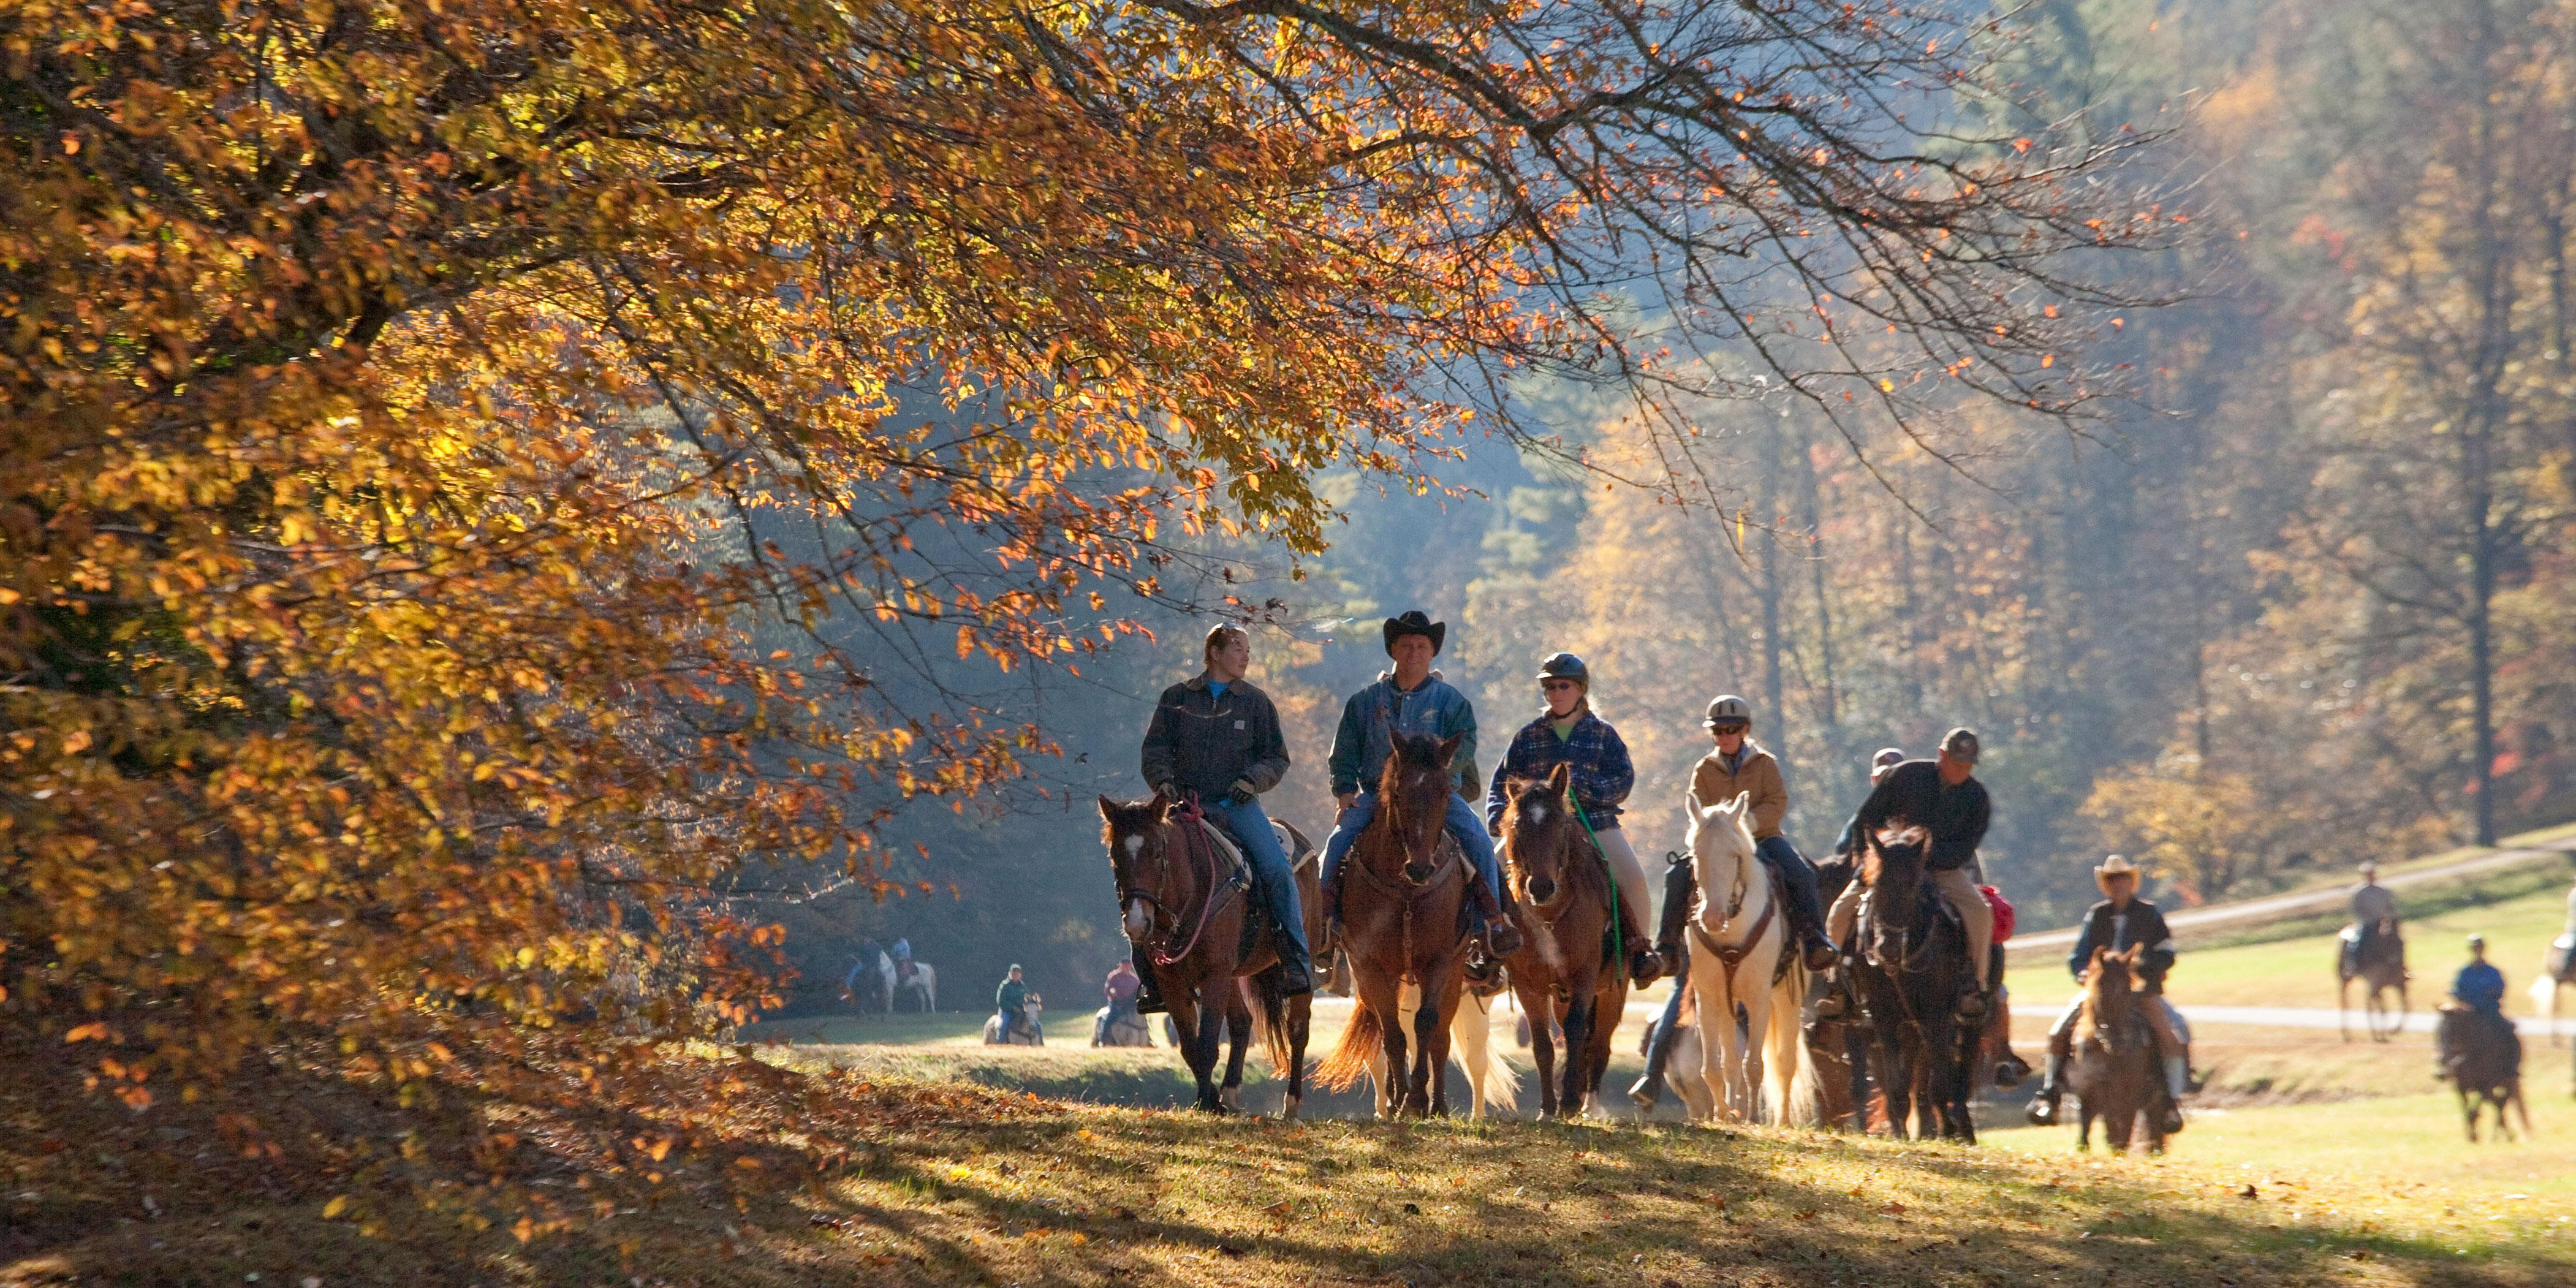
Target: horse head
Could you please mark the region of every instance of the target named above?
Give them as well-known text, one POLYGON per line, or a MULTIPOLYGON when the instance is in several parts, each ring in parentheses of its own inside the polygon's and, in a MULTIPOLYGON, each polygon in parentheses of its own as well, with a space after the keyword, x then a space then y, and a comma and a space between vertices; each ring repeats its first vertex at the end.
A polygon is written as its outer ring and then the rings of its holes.
POLYGON ((1426 885, 1437 871, 1437 841, 1446 818, 1454 777, 1452 766, 1464 735, 1446 738, 1398 732, 1392 736, 1392 749, 1381 775, 1378 793, 1378 820, 1394 836, 1404 857, 1403 877, 1413 885, 1426 885))
POLYGON ((1144 944, 1154 935, 1156 922, 1170 909, 1184 902, 1188 892, 1177 888, 1176 866, 1170 862, 1173 834, 1172 816, 1179 804, 1158 793, 1150 798, 1126 803, 1102 795, 1097 799, 1104 822, 1104 840, 1119 893, 1123 929, 1130 942, 1144 944))
POLYGON ((1715 935, 1742 906, 1749 892, 1754 868, 1755 844, 1749 824, 1749 792, 1739 792, 1733 799, 1712 805, 1702 801, 1694 790, 1690 795, 1686 848, 1691 857, 1702 904, 1700 912, 1703 928, 1715 935))
POLYGON ((1874 951, 1894 951, 1898 937, 1911 929, 1911 921, 1920 898, 1929 850, 1929 832, 1918 825, 1898 824, 1880 829, 1869 839, 1862 857, 1860 879, 1870 894, 1867 910, 1868 936, 1874 951))
POLYGON ((1571 892, 1572 882, 1568 864, 1583 834, 1570 794, 1570 766, 1560 762, 1545 779, 1513 779, 1508 786, 1509 802, 1503 823, 1505 851, 1512 868, 1512 876, 1531 905, 1545 912, 1571 892))
POLYGON ((2139 981, 2135 970, 2145 946, 2140 943, 2121 953, 2097 946, 2093 951, 2085 977, 2085 999, 2083 1007, 2090 1031, 2088 1037, 2099 1041, 2108 1049, 2114 1047, 2121 1020, 2129 1013, 2139 981))

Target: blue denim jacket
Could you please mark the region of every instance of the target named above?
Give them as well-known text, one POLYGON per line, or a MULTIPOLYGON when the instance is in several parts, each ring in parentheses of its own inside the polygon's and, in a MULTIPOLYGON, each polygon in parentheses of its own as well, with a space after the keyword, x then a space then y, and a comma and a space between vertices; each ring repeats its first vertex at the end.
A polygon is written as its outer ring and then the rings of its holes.
POLYGON ((1392 749, 1391 731, 1440 737, 1464 735, 1453 763, 1458 778, 1456 792, 1473 800, 1479 780, 1475 765, 1477 725, 1471 701, 1435 672, 1411 692, 1397 692, 1389 671, 1347 700, 1328 763, 1332 791, 1337 795, 1362 790, 1375 790, 1392 749))

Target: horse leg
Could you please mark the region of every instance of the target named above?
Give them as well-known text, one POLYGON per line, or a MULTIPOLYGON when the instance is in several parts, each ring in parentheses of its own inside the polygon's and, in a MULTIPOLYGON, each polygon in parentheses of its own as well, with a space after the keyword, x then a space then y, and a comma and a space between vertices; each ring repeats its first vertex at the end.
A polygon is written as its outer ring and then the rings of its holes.
MULTIPOLYGON (((1749 988, 1742 1004, 1745 1016, 1743 1032, 1744 1053, 1742 1063, 1745 1100, 1744 1119, 1750 1122, 1762 1122, 1764 1114, 1762 1101, 1766 1070, 1766 1048, 1771 1015, 1770 989, 1758 983, 1749 988)), ((1756 973, 1755 980, 1760 980, 1764 973, 1756 973)))
POLYGON ((1311 995, 1300 995, 1286 1000, 1289 1028, 1290 1066, 1288 1072, 1288 1088, 1282 1103, 1282 1119, 1295 1122, 1299 1116, 1306 1070, 1305 1055, 1311 1028, 1311 995))
POLYGON ((2343 1042, 2349 1043, 2349 989, 2352 981, 2350 976, 2342 974, 2338 966, 2338 1016, 2340 1037, 2343 1042))
POLYGON ((1563 1021, 1564 1058, 1559 1090, 1561 1115, 1570 1118, 1580 1118, 1584 1107, 1583 1054, 1588 1048, 1597 1009, 1597 999, 1589 993, 1574 987, 1570 989, 1567 1013, 1563 1021))
POLYGON ((1517 985, 1515 991, 1520 1000, 1524 1015, 1529 1021, 1530 1043, 1539 1090, 1539 1104, 1541 1115, 1552 1118, 1559 1116, 1558 1077, 1555 1055, 1555 1025, 1551 1022, 1554 1003, 1550 992, 1517 985))
POLYGON ((1876 1073, 1879 1091, 1885 1102, 1890 1134, 1900 1140, 1908 1138, 1911 1130, 1912 1091, 1914 1072, 1908 1045, 1900 1034, 1890 1033, 1880 1039, 1876 1073))
MULTIPOLYGON (((1204 996, 1206 989, 1197 999, 1197 1026, 1193 1036, 1196 1056, 1193 1066, 1199 1085, 1199 1109, 1211 1113, 1222 1114, 1228 1111, 1215 1073, 1222 1038, 1228 1018, 1221 998, 1204 996)), ((1231 992, 1231 980, 1226 982, 1226 991, 1231 992)))
POLYGON ((2466 1084, 2465 1079, 2455 1079, 2463 1111, 2467 1138, 2470 1143, 2476 1143, 2478 1139, 2478 1129, 2479 1107, 2473 1093, 2466 1084))
POLYGON ((1355 975, 1360 1004, 1380 1018, 1380 1041, 1379 1116, 1393 1119, 1401 1110, 1404 1098, 1400 1088, 1406 1074, 1407 1037, 1401 1014, 1403 986, 1399 978, 1391 974, 1357 970, 1355 958, 1355 975))
POLYGON ((1201 1041, 1201 1014, 1196 990, 1192 988, 1166 988, 1164 993, 1168 1010, 1186 1063, 1192 1072, 1197 1092, 1195 1108, 1204 1111, 1213 1111, 1216 1105, 1215 1090, 1210 1070, 1213 1060, 1213 1047, 1201 1041))
POLYGON ((1452 1056, 1452 1025, 1462 1002, 1463 980, 1455 973, 1444 973, 1445 977, 1436 989, 1426 980, 1424 1010, 1431 1031, 1420 1039, 1428 1093, 1428 1113, 1445 1118, 1451 1110, 1447 1096, 1447 1072, 1452 1056))
POLYGON ((1233 990, 1226 1020, 1229 1049, 1224 1079, 1220 1089, 1220 1100, 1229 1112, 1240 1112, 1243 1072, 1251 1034, 1251 1016, 1238 988, 1233 990))
POLYGON ((1413 1018, 1414 1068, 1408 1084, 1407 1111, 1416 1115, 1445 1115, 1446 1030, 1435 996, 1426 981, 1421 1002, 1413 1018))
POLYGON ((2096 1109, 2090 1099, 2079 1099, 2079 1130, 2076 1145, 2079 1152, 2091 1152, 2091 1135, 2096 1115, 2096 1109))

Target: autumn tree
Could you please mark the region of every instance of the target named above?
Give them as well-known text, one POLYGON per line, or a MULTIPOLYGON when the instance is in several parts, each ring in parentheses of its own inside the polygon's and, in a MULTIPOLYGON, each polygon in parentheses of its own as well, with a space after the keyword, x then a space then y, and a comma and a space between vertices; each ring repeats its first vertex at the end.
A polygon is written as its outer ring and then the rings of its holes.
POLYGON ((2152 235, 2163 217, 2082 186, 2125 142, 1953 137, 1939 105, 1980 76, 1989 26, 1828 3, 1324 6, 1288 0, 1059 5, 425 1, 363 5, 113 1, 0 9, 11 182, 0 195, 0 630, 7 842, 0 907, 10 1024, 84 1047, 129 1102, 215 1090, 242 1055, 284 1035, 328 1035, 353 1074, 415 1084, 477 1054, 614 1083, 668 1039, 718 1032, 760 1004, 773 933, 712 903, 761 858, 827 859, 868 880, 904 801, 975 793, 1049 748, 1049 732, 944 692, 926 658, 1064 665, 1136 629, 1132 598, 1170 599, 1193 532, 1252 535, 1311 556, 1328 535, 1317 473, 1334 464, 1403 475, 1473 419, 1536 442, 1515 383, 1541 372, 1626 391, 1666 451, 1689 451, 1696 403, 1743 378, 1694 355, 1741 344, 1809 397, 1894 415, 1943 385, 2060 411, 2093 396, 2072 357, 2103 294, 2059 255, 2152 235), (1849 326, 1891 328, 1897 347, 1786 351, 1772 333, 1829 291, 1849 326), (1752 274, 1805 283, 1786 314, 1752 274))

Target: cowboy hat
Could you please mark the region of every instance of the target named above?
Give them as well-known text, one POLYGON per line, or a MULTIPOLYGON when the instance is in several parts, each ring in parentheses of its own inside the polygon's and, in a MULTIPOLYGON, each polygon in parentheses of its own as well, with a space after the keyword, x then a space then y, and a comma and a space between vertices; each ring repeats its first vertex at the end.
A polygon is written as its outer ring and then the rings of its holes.
POLYGON ((1420 635, 1430 640, 1435 656, 1440 652, 1445 641, 1446 623, 1431 621, 1423 611, 1416 609, 1385 620, 1382 627, 1386 652, 1391 656, 1395 642, 1406 635, 1420 635))
POLYGON ((2113 853, 2094 869, 2098 881, 2114 876, 2129 876, 2136 879, 2141 873, 2141 869, 2124 856, 2113 853))

